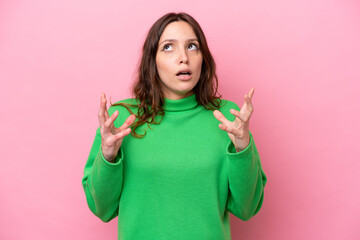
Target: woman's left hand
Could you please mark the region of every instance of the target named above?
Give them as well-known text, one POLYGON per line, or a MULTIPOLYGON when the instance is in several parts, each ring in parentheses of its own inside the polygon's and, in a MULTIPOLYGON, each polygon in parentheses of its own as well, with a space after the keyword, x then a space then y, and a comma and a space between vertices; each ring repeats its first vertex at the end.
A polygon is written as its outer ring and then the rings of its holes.
POLYGON ((219 128, 227 132, 230 138, 234 145, 237 152, 244 150, 248 146, 250 142, 249 127, 249 121, 251 116, 254 109, 251 101, 254 93, 254 87, 245 96, 245 101, 239 111, 234 110, 236 109, 231 109, 230 112, 235 116, 235 120, 232 122, 226 119, 226 118, 220 111, 216 110, 213 111, 214 116, 223 124, 219 124, 219 128))

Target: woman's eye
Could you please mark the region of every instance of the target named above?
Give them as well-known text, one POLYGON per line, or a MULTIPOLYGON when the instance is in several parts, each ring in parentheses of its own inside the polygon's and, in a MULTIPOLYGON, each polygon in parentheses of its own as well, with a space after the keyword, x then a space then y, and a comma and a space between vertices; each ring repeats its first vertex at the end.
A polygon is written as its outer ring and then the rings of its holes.
POLYGON ((188 45, 191 46, 191 45, 195 46, 196 49, 198 49, 197 45, 192 43, 193 44, 188 45))
MULTIPOLYGON (((164 51, 167 51, 172 50, 172 45, 171 44, 167 44, 165 45, 164 46, 162 50, 164 51)), ((193 49, 197 50, 198 48, 196 44, 192 43, 193 44, 189 44, 189 48, 190 46, 194 46, 193 49)))
POLYGON ((166 48, 171 46, 172 45, 168 45, 168 44, 164 46, 163 49, 164 50, 168 50, 170 48, 166 48))

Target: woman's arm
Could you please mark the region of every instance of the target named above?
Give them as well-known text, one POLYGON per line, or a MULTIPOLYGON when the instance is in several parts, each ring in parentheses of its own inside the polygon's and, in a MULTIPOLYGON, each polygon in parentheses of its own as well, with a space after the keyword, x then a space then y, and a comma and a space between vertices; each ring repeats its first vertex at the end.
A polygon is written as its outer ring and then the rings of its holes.
POLYGON ((254 87, 244 96, 245 101, 241 109, 234 102, 228 101, 229 105, 220 111, 216 109, 213 113, 216 118, 220 121, 219 128, 227 132, 231 141, 227 144, 226 151, 228 166, 228 171, 229 189, 227 205, 227 210, 242 220, 247 221, 259 211, 262 205, 264 194, 264 189, 267 179, 262 169, 260 158, 252 135, 249 129, 249 121, 254 109, 252 102, 252 98, 254 93, 254 87), (228 115, 230 110, 232 115, 228 115))
POLYGON ((135 116, 130 115, 122 125, 121 127, 117 127, 122 121, 117 117, 124 118, 122 113, 119 117, 119 112, 115 107, 111 107, 107 111, 106 103, 107 101, 104 92, 101 97, 100 109, 98 114, 100 127, 97 129, 95 137, 84 171, 84 175, 82 180, 82 184, 84 189, 88 205, 91 211, 103 221, 107 222, 117 216, 119 202, 122 190, 123 178, 123 167, 124 155, 122 147, 123 138, 130 133, 131 129, 129 127, 135 119, 135 116))
POLYGON ((228 159, 228 171, 229 189, 227 205, 227 210, 239 218, 245 221, 249 220, 252 217, 259 211, 262 205, 264 196, 264 190, 267 180, 267 178, 262 168, 260 158, 252 135, 249 131, 250 137, 250 143, 245 149, 239 152, 236 152, 234 145, 230 140, 226 150, 228 159))
POLYGON ((85 192, 87 203, 91 211, 104 222, 108 222, 117 216, 118 212, 118 206, 122 189, 123 179, 123 165, 124 155, 121 147, 113 163, 107 161, 103 156, 101 148, 101 140, 100 127, 96 130, 96 135, 89 155, 86 163, 82 180, 83 188, 85 192))

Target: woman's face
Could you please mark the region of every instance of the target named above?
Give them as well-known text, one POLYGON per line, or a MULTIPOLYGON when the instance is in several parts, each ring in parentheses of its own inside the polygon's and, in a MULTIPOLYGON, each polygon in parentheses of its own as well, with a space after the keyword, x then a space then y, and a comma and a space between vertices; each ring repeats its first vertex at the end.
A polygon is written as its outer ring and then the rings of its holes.
POLYGON ((167 25, 161 36, 158 44, 158 48, 156 56, 156 66, 161 82, 161 87, 165 98, 172 99, 180 99, 192 95, 193 91, 192 90, 196 85, 199 80, 201 73, 201 68, 203 59, 198 40, 191 26, 187 22, 181 21, 176 21, 167 25), (190 72, 190 75, 186 74, 177 75, 181 71, 190 72))

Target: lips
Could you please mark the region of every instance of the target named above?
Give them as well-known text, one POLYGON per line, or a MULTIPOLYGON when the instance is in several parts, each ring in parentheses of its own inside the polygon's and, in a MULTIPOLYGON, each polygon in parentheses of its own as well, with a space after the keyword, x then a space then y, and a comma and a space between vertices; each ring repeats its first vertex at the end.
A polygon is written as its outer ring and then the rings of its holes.
POLYGON ((177 75, 177 78, 180 80, 188 80, 192 79, 192 76, 187 74, 179 74, 181 75, 177 75))
POLYGON ((189 69, 183 69, 179 71, 178 71, 176 75, 178 76, 183 75, 185 75, 190 76, 192 73, 193 72, 189 69))

